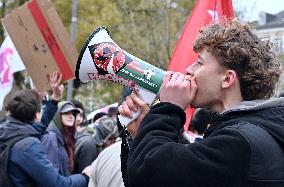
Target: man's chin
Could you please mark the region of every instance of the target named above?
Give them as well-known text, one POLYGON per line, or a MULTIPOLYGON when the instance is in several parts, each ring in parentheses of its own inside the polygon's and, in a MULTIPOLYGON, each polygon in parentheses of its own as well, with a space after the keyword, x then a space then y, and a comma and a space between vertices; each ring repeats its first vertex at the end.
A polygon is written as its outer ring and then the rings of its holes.
POLYGON ((190 105, 191 108, 201 108, 208 107, 206 105, 196 102, 193 101, 190 105))
POLYGON ((198 103, 197 104, 195 100, 193 100, 190 105, 191 108, 200 108, 200 105, 198 103))

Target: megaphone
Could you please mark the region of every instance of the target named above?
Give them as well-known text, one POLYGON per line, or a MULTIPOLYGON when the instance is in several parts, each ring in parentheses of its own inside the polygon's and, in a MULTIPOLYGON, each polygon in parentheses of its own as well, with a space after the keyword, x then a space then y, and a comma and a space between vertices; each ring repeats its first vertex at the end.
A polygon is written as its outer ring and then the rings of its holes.
MULTIPOLYGON (((152 104, 161 87, 165 73, 164 71, 132 55, 123 50, 110 38, 108 30, 104 27, 99 27, 90 35, 82 48, 78 58, 75 75, 77 79, 84 83, 95 80, 108 80, 131 88, 137 90, 138 96, 149 104, 152 104)), ((127 125, 138 117, 141 112, 139 109, 131 119, 120 115, 118 117, 122 125, 127 125)))

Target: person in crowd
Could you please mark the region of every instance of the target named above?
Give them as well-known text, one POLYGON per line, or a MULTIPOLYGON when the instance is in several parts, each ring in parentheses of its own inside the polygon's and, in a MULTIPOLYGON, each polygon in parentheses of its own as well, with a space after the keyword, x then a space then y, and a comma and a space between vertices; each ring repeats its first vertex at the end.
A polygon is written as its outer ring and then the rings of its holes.
POLYGON ((89 127, 81 127, 81 124, 85 118, 85 110, 83 105, 80 101, 76 100, 73 100, 72 103, 74 104, 76 108, 80 110, 80 114, 79 112, 76 117, 75 127, 76 125, 75 142, 75 164, 73 173, 80 173, 96 159, 99 153, 97 148, 97 144, 95 140, 89 132, 87 128, 91 128, 89 127))
POLYGON ((118 108, 116 107, 110 107, 108 110, 108 111, 107 115, 112 118, 112 119, 117 120, 118 112, 118 108))
POLYGON ((121 164, 120 160, 121 148, 121 141, 118 141, 103 150, 92 164, 92 171, 90 177, 89 183, 88 187, 105 187, 103 186, 112 187, 124 187, 124 185, 121 172, 121 164))
POLYGON ((79 113, 77 113, 75 122, 76 132, 78 132, 82 131, 82 125, 81 127, 82 122, 86 119, 85 109, 83 105, 80 101, 76 100, 73 100, 71 101, 79 111, 79 113))
POLYGON ((57 103, 62 96, 63 91, 62 76, 59 72, 55 72, 50 75, 50 84, 52 91, 51 100, 46 102, 45 107, 41 109, 41 101, 39 95, 36 91, 27 89, 16 92, 14 96, 9 100, 6 108, 9 112, 9 113, 5 120, 1 121, 0 130, 0 186, 10 187, 37 186, 48 187, 52 186, 57 187, 82 187, 86 186, 89 173, 89 167, 84 171, 85 175, 79 174, 65 177, 59 174, 47 157, 44 146, 40 143, 40 138, 44 132, 47 126, 52 119, 57 109, 57 103))
POLYGON ((183 137, 190 143, 192 143, 196 141, 199 141, 203 139, 203 136, 206 130, 210 125, 212 116, 212 112, 206 108, 199 108, 197 109, 196 109, 190 122, 189 129, 188 131, 184 131, 183 133, 183 137))
POLYGON ((213 22, 200 30, 200 34, 193 46, 194 51, 198 54, 198 60, 187 68, 184 74, 176 72, 166 72, 160 91, 160 103, 150 108, 133 92, 119 108, 120 114, 130 117, 137 108, 141 108, 141 114, 134 122, 128 125, 129 131, 136 136, 130 148, 128 162, 128 183, 129 187, 161 186, 165 187, 176 186, 182 187, 189 186, 256 186, 260 187, 269 186, 284 186, 284 98, 272 98, 280 75, 280 66, 273 49, 273 45, 269 40, 258 37, 248 25, 242 23, 236 19, 230 20, 223 18, 217 22, 213 22), (185 115, 184 111, 189 105, 193 107, 207 107, 217 114, 213 115, 211 125, 206 131, 202 141, 186 145, 177 144, 179 132, 185 121, 185 115))
POLYGON ((107 113, 103 112, 99 112, 96 114, 95 115, 92 120, 93 124, 94 123, 99 119, 103 117, 109 115, 107 113))
POLYGON ((55 114, 53 119, 49 125, 46 134, 44 134, 41 140, 46 149, 48 159, 52 162, 55 168, 57 168, 59 173, 65 176, 69 176, 74 169, 75 165, 75 133, 76 129, 75 125, 76 117, 77 113, 80 113, 80 110, 76 108, 72 102, 68 101, 61 101, 58 105, 58 109, 55 114))
POLYGON ((124 187, 124 184, 121 171, 121 146, 122 140, 121 142, 122 131, 122 127, 118 120, 117 119, 117 124, 119 135, 119 137, 117 138, 115 143, 111 145, 104 149, 94 161, 91 166, 91 173, 89 182, 88 187, 124 187))
POLYGON ((92 135, 97 145, 98 151, 99 153, 105 148, 109 146, 115 142, 115 140, 118 136, 117 122, 108 116, 107 115, 95 120, 97 121, 93 124, 92 125, 93 130, 92 135))
POLYGON ((74 172, 78 172, 84 168, 84 166, 90 165, 95 159, 103 149, 114 143, 116 138, 118 137, 118 133, 117 128, 116 121, 106 115, 102 115, 104 116, 98 119, 93 123, 87 126, 83 127, 81 131, 76 133, 75 155, 75 168, 74 172))

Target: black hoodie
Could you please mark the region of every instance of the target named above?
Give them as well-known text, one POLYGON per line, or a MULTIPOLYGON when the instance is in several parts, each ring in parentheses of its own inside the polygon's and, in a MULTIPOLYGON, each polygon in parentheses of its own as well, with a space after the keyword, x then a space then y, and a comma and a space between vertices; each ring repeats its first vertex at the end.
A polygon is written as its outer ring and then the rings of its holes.
POLYGON ((186 145, 178 144, 178 138, 179 132, 185 121, 185 114, 178 106, 168 103, 162 103, 158 104, 151 109, 142 122, 137 135, 130 149, 128 163, 128 175, 129 185, 137 187, 148 186, 161 186, 165 187, 170 186, 277 186, 284 186, 284 99, 272 99, 274 100, 261 101, 244 102, 230 110, 214 116, 213 123, 207 131, 203 140, 197 143, 186 145))

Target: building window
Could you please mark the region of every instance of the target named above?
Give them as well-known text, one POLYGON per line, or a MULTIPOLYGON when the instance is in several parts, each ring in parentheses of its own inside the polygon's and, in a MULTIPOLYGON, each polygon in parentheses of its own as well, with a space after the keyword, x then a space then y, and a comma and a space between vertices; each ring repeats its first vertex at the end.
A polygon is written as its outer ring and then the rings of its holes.
POLYGON ((278 38, 276 38, 276 40, 275 38, 273 42, 276 47, 276 50, 278 54, 283 52, 282 44, 282 40, 278 38))

